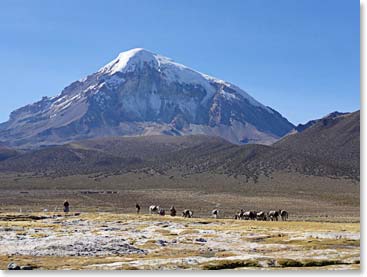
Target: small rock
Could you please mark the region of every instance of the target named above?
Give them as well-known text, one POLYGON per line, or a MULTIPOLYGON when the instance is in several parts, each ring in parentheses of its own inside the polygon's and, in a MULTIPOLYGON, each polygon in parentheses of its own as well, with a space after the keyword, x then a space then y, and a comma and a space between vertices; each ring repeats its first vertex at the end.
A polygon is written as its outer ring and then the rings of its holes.
POLYGON ((206 242, 208 241, 203 238, 198 238, 196 239, 195 240, 195 241, 200 242, 206 242))
POLYGON ((7 269, 10 270, 20 270, 20 266, 13 262, 12 262, 8 264, 7 269))
POLYGON ((167 242, 168 241, 162 240, 157 240, 157 242, 156 243, 162 246, 166 246, 167 242))
POLYGON ((276 265, 276 261, 272 259, 273 260, 269 260, 268 262, 268 266, 272 267, 276 265))

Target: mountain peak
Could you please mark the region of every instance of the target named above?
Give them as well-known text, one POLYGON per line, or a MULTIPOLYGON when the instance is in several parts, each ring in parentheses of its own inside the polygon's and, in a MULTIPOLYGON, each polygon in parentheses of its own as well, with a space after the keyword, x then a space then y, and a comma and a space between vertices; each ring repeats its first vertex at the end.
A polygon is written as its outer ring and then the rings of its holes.
POLYGON ((117 58, 122 59, 134 57, 144 58, 145 57, 152 57, 157 54, 143 48, 132 48, 132 49, 125 51, 119 53, 117 58))
POLYGON ((13 143, 17 139, 16 145, 63 143, 67 141, 110 135, 125 136, 132 136, 162 134, 177 135, 191 135, 202 134, 221 137, 234 143, 260 143, 269 144, 290 131, 294 126, 278 113, 258 102, 244 91, 232 84, 199 72, 165 57, 142 48, 135 48, 118 54, 116 58, 104 66, 99 71, 69 85, 58 95, 18 109, 12 113, 9 121, 0 125, 0 140, 13 143))
POLYGON ((344 115, 348 114, 348 113, 336 111, 335 111, 333 112, 332 112, 323 117, 324 118, 333 118, 344 115))
POLYGON ((342 116, 348 115, 351 114, 347 112, 347 113, 344 112, 334 111, 319 119, 317 119, 311 120, 304 124, 298 124, 295 129, 299 132, 302 132, 310 127, 311 127, 321 121, 325 122, 323 123, 325 124, 329 121, 342 116))
POLYGON ((143 51, 144 52, 151 52, 143 48, 139 47, 136 48, 133 48, 129 50, 121 52, 119 53, 122 54, 123 54, 131 52, 135 53, 143 51))
POLYGON ((101 68, 99 72, 105 73, 111 75, 117 72, 127 72, 132 70, 136 68, 136 66, 145 62, 149 63, 156 61, 155 54, 142 48, 135 48, 119 53, 117 57, 113 60, 101 68))

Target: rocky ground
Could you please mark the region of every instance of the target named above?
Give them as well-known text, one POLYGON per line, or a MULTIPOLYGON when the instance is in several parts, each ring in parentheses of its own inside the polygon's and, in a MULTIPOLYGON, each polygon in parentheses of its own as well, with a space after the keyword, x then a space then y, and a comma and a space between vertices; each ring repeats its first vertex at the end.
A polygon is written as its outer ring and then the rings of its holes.
POLYGON ((9 214, 1 213, 0 218, 0 269, 6 269, 10 263, 37 269, 207 269, 277 269, 281 268, 324 269, 359 269, 360 251, 360 223, 332 223, 310 222, 271 222, 199 218, 185 219, 180 217, 103 213, 85 213, 67 216, 48 213, 41 214, 9 214))

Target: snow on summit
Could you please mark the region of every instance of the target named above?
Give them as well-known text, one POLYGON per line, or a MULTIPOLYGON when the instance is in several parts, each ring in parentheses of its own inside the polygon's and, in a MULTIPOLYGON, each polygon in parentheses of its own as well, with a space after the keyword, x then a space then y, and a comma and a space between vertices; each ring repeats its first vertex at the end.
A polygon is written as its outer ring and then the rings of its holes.
POLYGON ((136 48, 120 53, 117 58, 101 68, 99 71, 100 72, 112 75, 117 72, 127 72, 135 69, 135 66, 145 62, 147 63, 156 61, 154 54, 142 48, 136 48))
POLYGON ((267 110, 272 113, 273 111, 257 101, 243 90, 227 82, 192 69, 169 58, 141 48, 136 48, 123 52, 122 52, 113 60, 101 68, 98 72, 105 74, 112 75, 119 72, 124 73, 133 71, 140 66, 149 65, 161 72, 165 80, 169 82, 175 82, 200 85, 206 89, 209 93, 214 94, 214 89, 211 83, 219 84, 233 89, 249 101, 252 105, 260 107, 267 110))

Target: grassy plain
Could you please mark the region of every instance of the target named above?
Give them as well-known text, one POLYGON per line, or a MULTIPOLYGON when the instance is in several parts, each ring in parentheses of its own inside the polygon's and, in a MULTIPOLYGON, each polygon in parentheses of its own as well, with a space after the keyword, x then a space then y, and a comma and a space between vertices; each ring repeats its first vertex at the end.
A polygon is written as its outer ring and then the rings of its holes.
POLYGON ((163 176, 156 173, 143 173, 139 172, 120 175, 102 174, 79 175, 63 177, 48 177, 26 174, 0 174, 0 212, 16 211, 53 211, 62 209, 62 203, 66 199, 70 202, 72 211, 80 211, 87 212, 94 211, 120 213, 133 213, 135 209, 135 203, 139 203, 142 208, 142 213, 147 213, 149 205, 158 205, 166 209, 174 205, 179 212, 188 208, 194 211, 195 216, 209 217, 212 208, 220 208, 220 217, 231 218, 241 208, 248 210, 261 210, 284 209, 288 211, 292 220, 300 220, 348 222, 359 222, 359 183, 349 179, 320 177, 281 173, 274 173, 271 178, 261 178, 256 182, 240 177, 209 173, 183 175, 178 172, 169 172, 163 176))
POLYGON ((105 213, 83 213, 77 216, 57 216, 53 213, 43 213, 31 214, 48 217, 40 220, 30 219, 24 214, 7 213, 0 216, 0 233, 2 244, 0 252, 0 268, 5 270, 8 263, 14 262, 20 265, 30 265, 38 269, 206 269, 210 270, 225 269, 359 269, 360 257, 360 223, 332 223, 291 221, 282 222, 243 221, 228 219, 194 218, 190 219, 166 216, 105 213))

